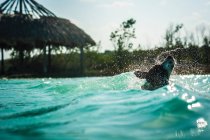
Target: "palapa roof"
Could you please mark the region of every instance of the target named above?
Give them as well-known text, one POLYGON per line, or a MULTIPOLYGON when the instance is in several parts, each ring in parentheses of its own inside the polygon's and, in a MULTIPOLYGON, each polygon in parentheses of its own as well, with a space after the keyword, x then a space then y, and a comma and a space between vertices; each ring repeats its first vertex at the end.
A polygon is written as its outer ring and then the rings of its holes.
POLYGON ((7 44, 7 46, 18 46, 18 44, 28 44, 33 47, 43 47, 43 45, 50 45, 72 47, 87 46, 88 44, 95 45, 95 43, 92 38, 88 35, 82 30, 68 20, 63 18, 58 18, 51 12, 33 0, 5 0, 0 6, 0 44, 7 44), (22 1, 22 6, 19 5, 22 1))

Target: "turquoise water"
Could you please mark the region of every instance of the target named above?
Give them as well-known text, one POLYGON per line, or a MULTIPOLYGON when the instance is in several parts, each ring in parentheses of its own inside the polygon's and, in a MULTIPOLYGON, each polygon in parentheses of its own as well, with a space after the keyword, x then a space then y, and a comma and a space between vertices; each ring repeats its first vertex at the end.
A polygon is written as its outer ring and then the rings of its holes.
POLYGON ((144 81, 136 78, 132 72, 130 72, 110 77, 51 79, 22 79, 0 80, 0 140, 9 139, 47 139, 51 140, 58 139, 76 140, 80 139, 91 140, 105 140, 109 139, 120 140, 138 140, 153 139, 157 140, 168 139, 210 139, 210 75, 204 75, 172 76, 170 85, 154 91, 145 91, 140 88, 144 81))

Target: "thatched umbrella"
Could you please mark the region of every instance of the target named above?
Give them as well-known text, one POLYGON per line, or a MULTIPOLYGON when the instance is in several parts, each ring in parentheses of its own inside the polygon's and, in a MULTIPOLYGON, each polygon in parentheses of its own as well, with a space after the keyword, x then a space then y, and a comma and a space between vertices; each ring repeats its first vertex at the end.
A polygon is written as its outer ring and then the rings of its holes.
POLYGON ((34 19, 30 17, 32 16, 26 15, 0 15, 0 42, 3 42, 8 45, 16 47, 17 43, 32 44, 30 45, 35 46, 37 42, 38 43, 43 43, 46 45, 60 45, 70 47, 75 47, 84 46, 88 44, 90 44, 94 45, 96 43, 91 39, 92 38, 88 35, 82 30, 68 20, 66 19, 54 17, 42 17, 39 19, 34 19))
MULTIPOLYGON (((88 35, 82 30, 68 20, 66 19, 56 17, 54 14, 33 0, 5 0, 0 6, 0 13, 2 13, 0 16, 0 43, 6 44, 8 46, 20 51, 29 49, 40 48, 44 48, 44 54, 46 54, 46 46, 66 46, 67 48, 80 47, 81 49, 81 59, 83 59, 83 47, 89 45, 95 45, 95 43, 89 35, 88 35)), ((83 60, 81 60, 81 69, 83 69, 83 60)), ((3 45, 2 49, 5 48, 3 45)), ((49 51, 50 56, 50 48, 49 51)))

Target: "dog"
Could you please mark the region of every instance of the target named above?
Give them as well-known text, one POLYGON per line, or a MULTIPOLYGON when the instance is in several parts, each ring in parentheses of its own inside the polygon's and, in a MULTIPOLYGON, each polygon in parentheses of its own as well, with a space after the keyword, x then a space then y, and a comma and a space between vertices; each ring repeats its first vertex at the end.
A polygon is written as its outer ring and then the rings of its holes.
POLYGON ((134 73, 138 78, 142 79, 146 79, 146 81, 142 87, 140 88, 147 90, 154 90, 162 87, 169 84, 169 79, 175 65, 175 61, 173 57, 169 55, 162 63, 163 64, 153 66, 148 72, 135 71, 134 73))

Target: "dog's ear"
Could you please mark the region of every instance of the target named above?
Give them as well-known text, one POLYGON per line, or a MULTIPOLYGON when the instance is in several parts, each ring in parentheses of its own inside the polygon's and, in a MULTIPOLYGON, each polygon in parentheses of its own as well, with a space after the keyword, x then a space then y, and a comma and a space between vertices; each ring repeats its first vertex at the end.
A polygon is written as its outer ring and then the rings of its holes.
POLYGON ((145 79, 147 74, 147 72, 135 71, 134 73, 136 76, 137 77, 141 79, 145 79))

